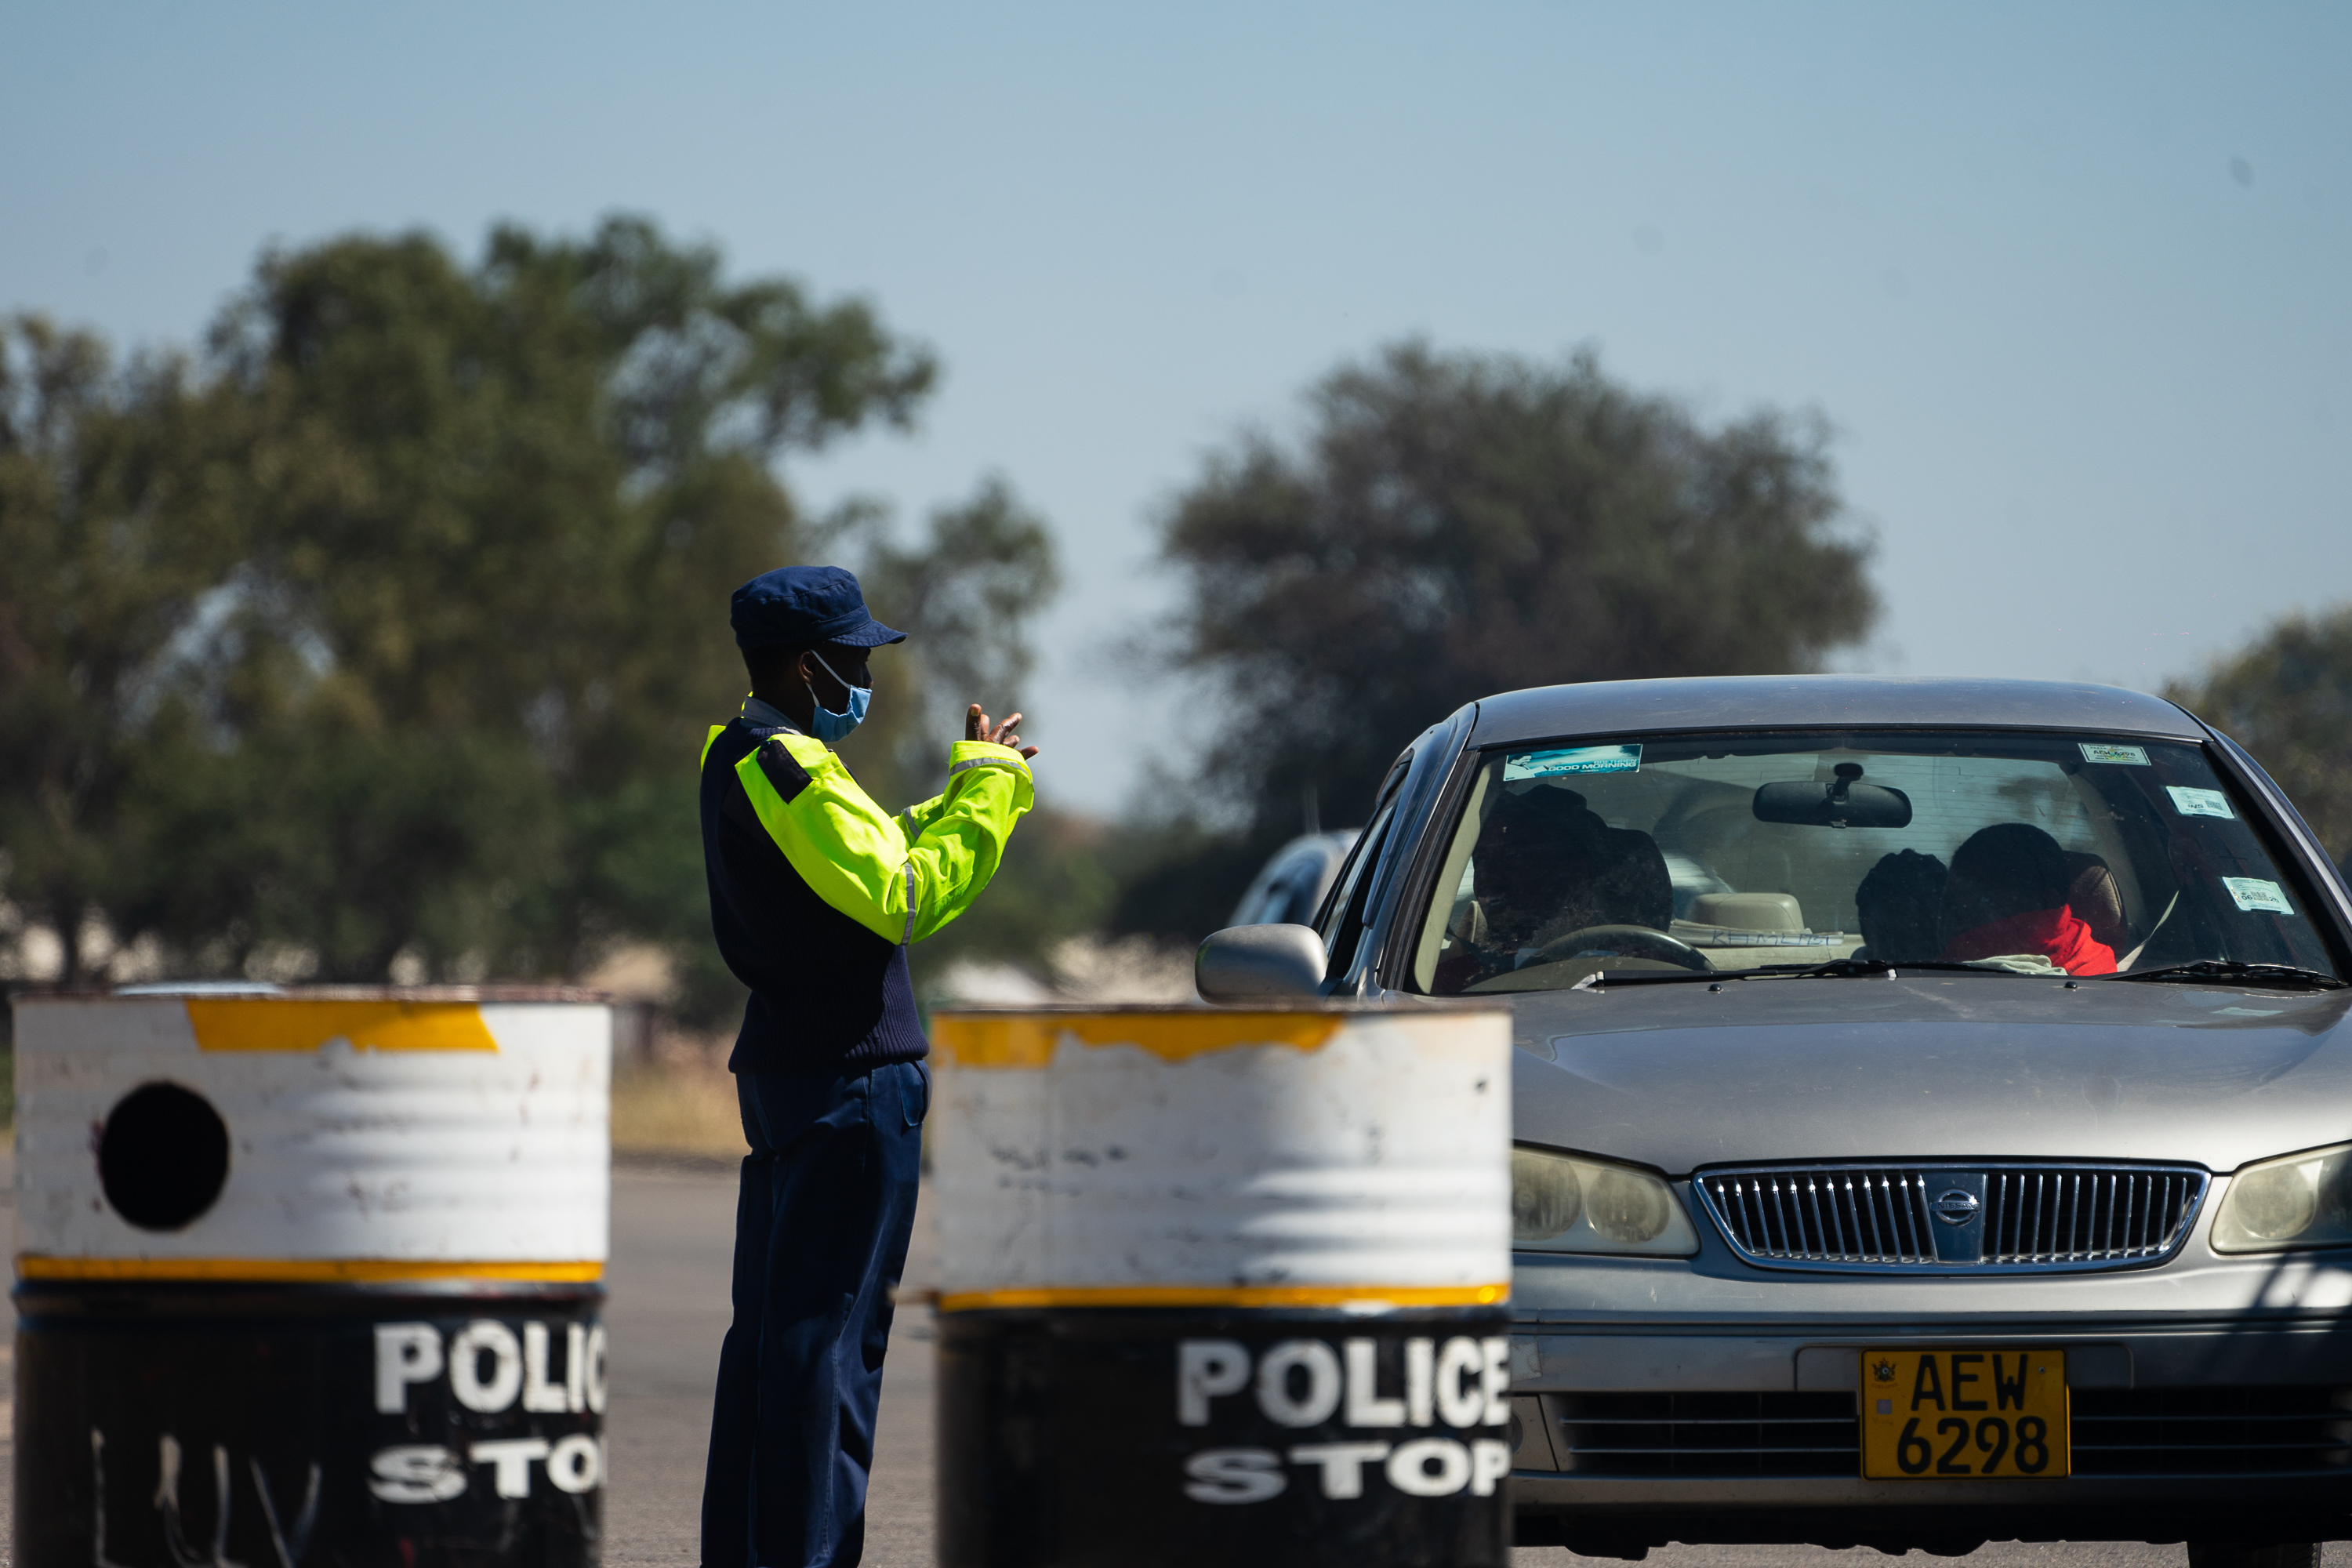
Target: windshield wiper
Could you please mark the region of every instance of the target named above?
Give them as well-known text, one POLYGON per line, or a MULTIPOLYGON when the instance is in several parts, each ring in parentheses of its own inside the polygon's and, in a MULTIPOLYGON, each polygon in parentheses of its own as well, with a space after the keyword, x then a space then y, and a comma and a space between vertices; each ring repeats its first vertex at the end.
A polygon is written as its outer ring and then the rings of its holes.
MULTIPOLYGON (((1600 971, 1570 988, 1583 990, 1626 984, 1662 984, 1750 977, 1780 979, 1826 977, 1900 976, 1903 973, 1948 972, 2066 978, 2064 972, 2053 966, 2046 972, 2014 969, 1989 961, 1916 961, 1897 963, 1873 959, 1843 958, 1814 964, 1768 964, 1731 970, 1600 971)), ((2155 969, 2098 977, 2103 979, 2169 981, 2226 979, 2256 984, 2293 984, 2325 989, 2341 988, 2347 983, 2320 972, 2286 964, 2208 959, 2155 969)))
POLYGON ((1676 968, 1663 970, 1599 970, 1566 988, 1570 991, 1601 990, 1622 984, 1673 984, 1695 981, 1717 981, 1734 972, 1696 971, 1676 968))
POLYGON ((2326 973, 2294 965, 2210 958, 2147 970, 2123 973, 2105 977, 2120 981, 2158 981, 2211 979, 2227 979, 2252 983, 2298 984, 2322 989, 2341 988, 2346 983, 2326 973))
MULTIPOLYGON (((1901 973, 1921 971, 1960 971, 1981 974, 2026 973, 1979 961, 1961 962, 1925 961, 1897 963, 1876 960, 1846 958, 1812 964, 1784 963, 1721 970, 1694 971, 1678 969, 1650 971, 1603 970, 1589 975, 1568 989, 1580 991, 1600 989, 1624 984, 1663 984, 1751 977, 1777 979, 1877 975, 1899 976, 1901 973)), ((2064 972, 2053 968, 2048 973, 2063 978, 2064 972)))
POLYGON ((2023 972, 1980 961, 1913 961, 1898 963, 1882 960, 1848 957, 1812 964, 1781 964, 1763 965, 1732 973, 1771 974, 1776 977, 1795 978, 1896 975, 1905 971, 1953 971, 1980 973, 2016 973, 2023 972))

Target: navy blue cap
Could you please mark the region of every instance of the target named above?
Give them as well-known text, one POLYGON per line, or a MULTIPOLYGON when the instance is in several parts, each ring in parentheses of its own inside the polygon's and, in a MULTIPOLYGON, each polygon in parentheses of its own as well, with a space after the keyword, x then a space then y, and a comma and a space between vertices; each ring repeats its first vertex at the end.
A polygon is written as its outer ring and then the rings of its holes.
POLYGON ((748 649, 774 647, 799 647, 827 644, 868 647, 904 641, 907 635, 882 625, 868 614, 856 575, 839 567, 793 566, 770 571, 740 585, 731 597, 730 622, 739 647, 748 649))

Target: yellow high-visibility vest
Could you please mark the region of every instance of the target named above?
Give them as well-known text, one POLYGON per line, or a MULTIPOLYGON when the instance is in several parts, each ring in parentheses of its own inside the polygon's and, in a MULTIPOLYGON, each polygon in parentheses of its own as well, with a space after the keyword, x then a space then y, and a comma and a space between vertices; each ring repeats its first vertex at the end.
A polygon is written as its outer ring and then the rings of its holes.
MULTIPOLYGON (((1034 805, 1034 783, 1026 760, 1012 748, 986 742, 960 741, 951 749, 944 793, 892 817, 872 800, 832 752, 812 737, 788 732, 771 735, 734 765, 753 813, 798 873, 826 904, 894 943, 910 943, 940 931, 970 907, 992 877, 1015 824, 1034 805)), ((712 726, 704 749, 705 759, 724 726, 712 726)))

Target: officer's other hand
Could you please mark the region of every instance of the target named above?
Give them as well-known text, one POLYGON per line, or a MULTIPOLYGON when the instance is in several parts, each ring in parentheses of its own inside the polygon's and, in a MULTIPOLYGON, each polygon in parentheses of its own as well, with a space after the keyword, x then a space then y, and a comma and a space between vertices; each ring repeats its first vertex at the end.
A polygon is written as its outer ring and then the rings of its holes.
POLYGON ((1026 759, 1039 755, 1040 747, 1024 746, 1014 728, 1024 715, 1017 711, 1007 717, 1002 723, 992 726, 991 720, 977 702, 970 705, 966 717, 966 740, 989 742, 1015 749, 1026 759))

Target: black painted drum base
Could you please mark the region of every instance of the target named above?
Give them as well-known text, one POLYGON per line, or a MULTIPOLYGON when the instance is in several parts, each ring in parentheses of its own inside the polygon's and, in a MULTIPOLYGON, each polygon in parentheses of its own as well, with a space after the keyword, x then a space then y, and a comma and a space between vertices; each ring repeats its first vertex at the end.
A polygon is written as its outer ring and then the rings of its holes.
POLYGON ((1329 1564, 1364 1568, 1503 1568, 1509 1557, 1507 1310, 1494 1308, 1356 1314, 1335 1310, 1081 1309, 944 1312, 939 1326, 939 1560, 944 1568, 1134 1568, 1329 1564))
POLYGON ((604 1471, 604 1342, 598 1286, 413 1287, 26 1283, 17 1289, 15 1563, 25 1568, 593 1568, 599 1563, 604 1471))

